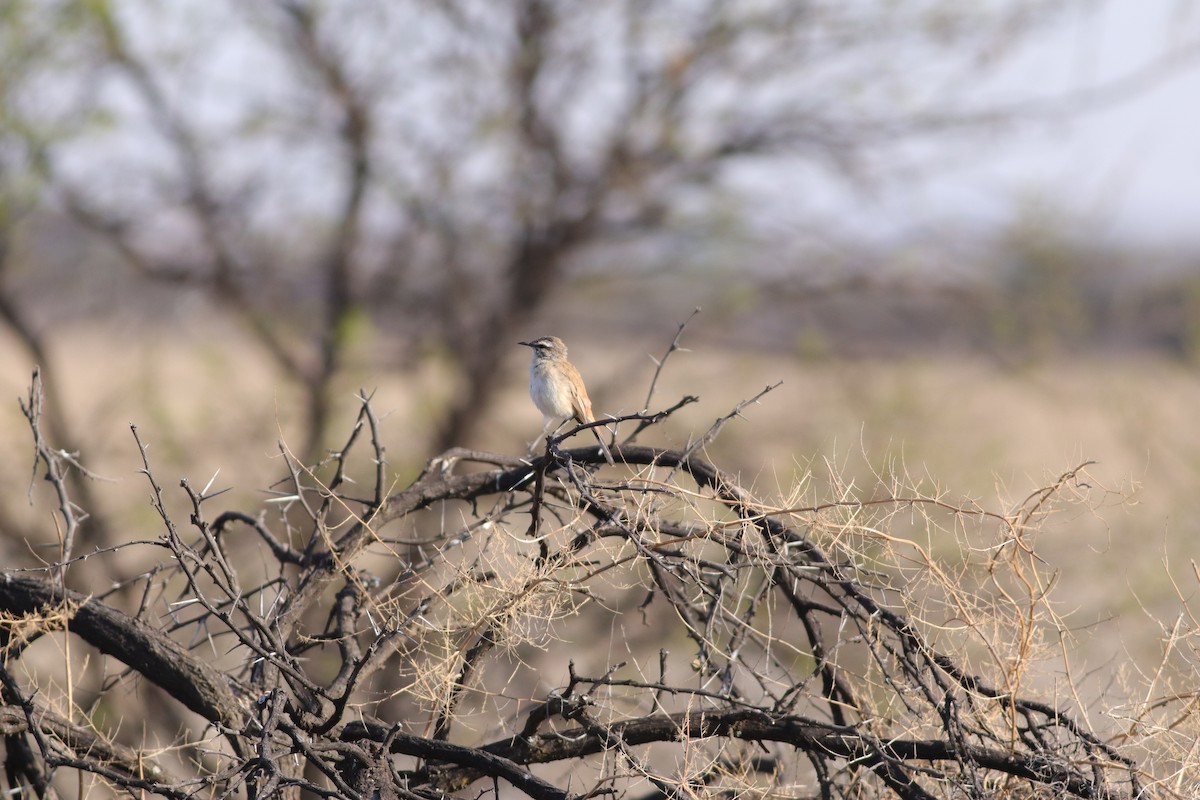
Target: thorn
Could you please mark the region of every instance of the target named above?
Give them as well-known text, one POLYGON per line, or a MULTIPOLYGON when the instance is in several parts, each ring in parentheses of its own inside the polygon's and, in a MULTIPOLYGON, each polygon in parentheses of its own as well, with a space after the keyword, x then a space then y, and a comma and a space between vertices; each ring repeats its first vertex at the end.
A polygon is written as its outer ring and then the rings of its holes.
POLYGON ((219 474, 221 470, 218 467, 216 471, 202 490, 200 494, 202 497, 207 495, 209 490, 219 474))

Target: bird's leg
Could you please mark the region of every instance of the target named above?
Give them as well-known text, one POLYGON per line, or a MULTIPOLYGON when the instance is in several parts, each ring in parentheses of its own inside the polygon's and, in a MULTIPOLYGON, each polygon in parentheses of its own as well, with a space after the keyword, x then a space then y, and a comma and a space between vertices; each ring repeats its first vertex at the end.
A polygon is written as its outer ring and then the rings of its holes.
POLYGON ((528 445, 527 452, 530 457, 534 456, 538 444, 546 437, 548 426, 544 425, 542 430, 528 445))
POLYGON ((550 425, 555 422, 555 418, 547 417, 544 421, 542 432, 528 445, 528 454, 533 455, 536 447, 538 443, 545 440, 548 446, 550 438, 558 433, 565 423, 565 420, 561 421, 551 430, 550 425))

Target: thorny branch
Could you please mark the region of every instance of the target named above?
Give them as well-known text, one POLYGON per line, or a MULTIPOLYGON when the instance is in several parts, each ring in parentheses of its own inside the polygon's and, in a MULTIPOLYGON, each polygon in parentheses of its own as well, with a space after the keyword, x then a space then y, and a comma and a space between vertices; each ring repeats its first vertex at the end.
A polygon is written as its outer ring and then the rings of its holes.
POLYGON ((648 412, 660 375, 666 364, 671 354, 682 349, 679 345, 679 341, 686 327, 701 310, 698 306, 684 321, 679 324, 676 332, 666 351, 661 358, 655 360, 655 371, 651 379, 642 408, 643 413, 648 412))
POLYGON ((60 550, 59 562, 65 566, 71 560, 79 525, 86 515, 77 508, 70 496, 66 472, 72 468, 82 470, 72 455, 61 450, 55 450, 45 440, 42 429, 42 418, 44 395, 40 369, 34 369, 28 397, 20 402, 21 410, 29 425, 34 439, 34 457, 33 472, 29 491, 32 496, 33 486, 32 479, 36 479, 40 464, 45 470, 43 477, 53 488, 56 497, 58 517, 56 521, 60 550))
MULTIPOLYGON (((569 800, 600 795, 684 798, 694 793, 778 793, 835 798, 994 797, 1002 786, 1030 797, 1130 798, 1176 796, 1145 780, 1128 754, 1090 731, 1061 699, 1011 691, 1004 630, 1038 622, 1043 595, 1002 592, 1004 568, 1029 583, 1042 565, 1032 548, 1034 527, 1054 510, 1057 494, 1084 481, 1083 465, 1014 510, 992 512, 906 491, 856 500, 838 486, 834 499, 767 504, 699 453, 768 388, 728 412, 684 449, 623 443, 612 449, 619 465, 607 467, 597 447, 563 448, 585 425, 548 438, 544 453, 529 461, 456 449, 438 456, 405 488, 393 490, 379 423, 366 392, 346 444, 313 469, 284 453, 287 473, 268 511, 214 510, 225 492, 182 482, 176 496, 158 480, 142 434, 133 428, 159 531, 126 548, 155 554, 136 618, 60 584, 52 567, 9 570, 0 581, 3 686, 0 731, 6 738, 9 783, 52 798, 55 771, 77 770, 112 788, 175 798, 205 794, 256 799, 298 789, 328 798, 429 798, 505 784, 537 800, 569 800), (163 710, 147 715, 143 751, 119 742, 103 727, 88 727, 46 673, 24 659, 30 644, 59 630, 118 665, 94 690, 99 698, 153 685, 163 710), (919 525, 1022 542, 983 562, 971 588, 967 564, 950 580, 899 521, 918 512, 919 525), (189 526, 177 525, 173 503, 183 502, 189 526), (967 619, 961 637, 945 626, 946 619, 967 619), (922 568, 899 552, 919 552, 922 568), (561 764, 558 774, 532 767, 561 764)), ((668 409, 596 422, 648 431, 695 401, 689 396, 668 409)))

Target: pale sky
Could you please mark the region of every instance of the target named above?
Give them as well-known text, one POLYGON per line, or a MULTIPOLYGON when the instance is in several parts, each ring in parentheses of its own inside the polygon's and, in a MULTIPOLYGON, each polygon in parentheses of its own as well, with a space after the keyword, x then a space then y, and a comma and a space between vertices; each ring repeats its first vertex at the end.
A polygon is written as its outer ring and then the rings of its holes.
POLYGON ((1175 51, 1189 54, 1128 98, 1064 119, 1035 123, 1016 138, 1003 137, 999 147, 985 147, 977 156, 925 185, 887 192, 883 210, 922 225, 922 218, 990 223, 1010 216, 1013 202, 1042 199, 1084 219, 1102 235, 1145 243, 1200 245, 1200 3, 1195 0, 1110 0, 1103 13, 1072 22, 1009 68, 1002 84, 1055 96, 1127 75, 1175 51))

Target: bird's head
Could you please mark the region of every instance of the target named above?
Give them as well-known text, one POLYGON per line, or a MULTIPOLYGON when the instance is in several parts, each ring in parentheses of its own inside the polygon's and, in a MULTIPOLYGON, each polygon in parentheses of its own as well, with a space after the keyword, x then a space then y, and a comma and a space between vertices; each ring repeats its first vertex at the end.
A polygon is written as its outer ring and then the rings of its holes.
POLYGON ((566 358, 567 352, 567 348, 564 342, 556 336, 544 336, 528 341, 522 341, 517 343, 532 348, 537 358, 566 358))

